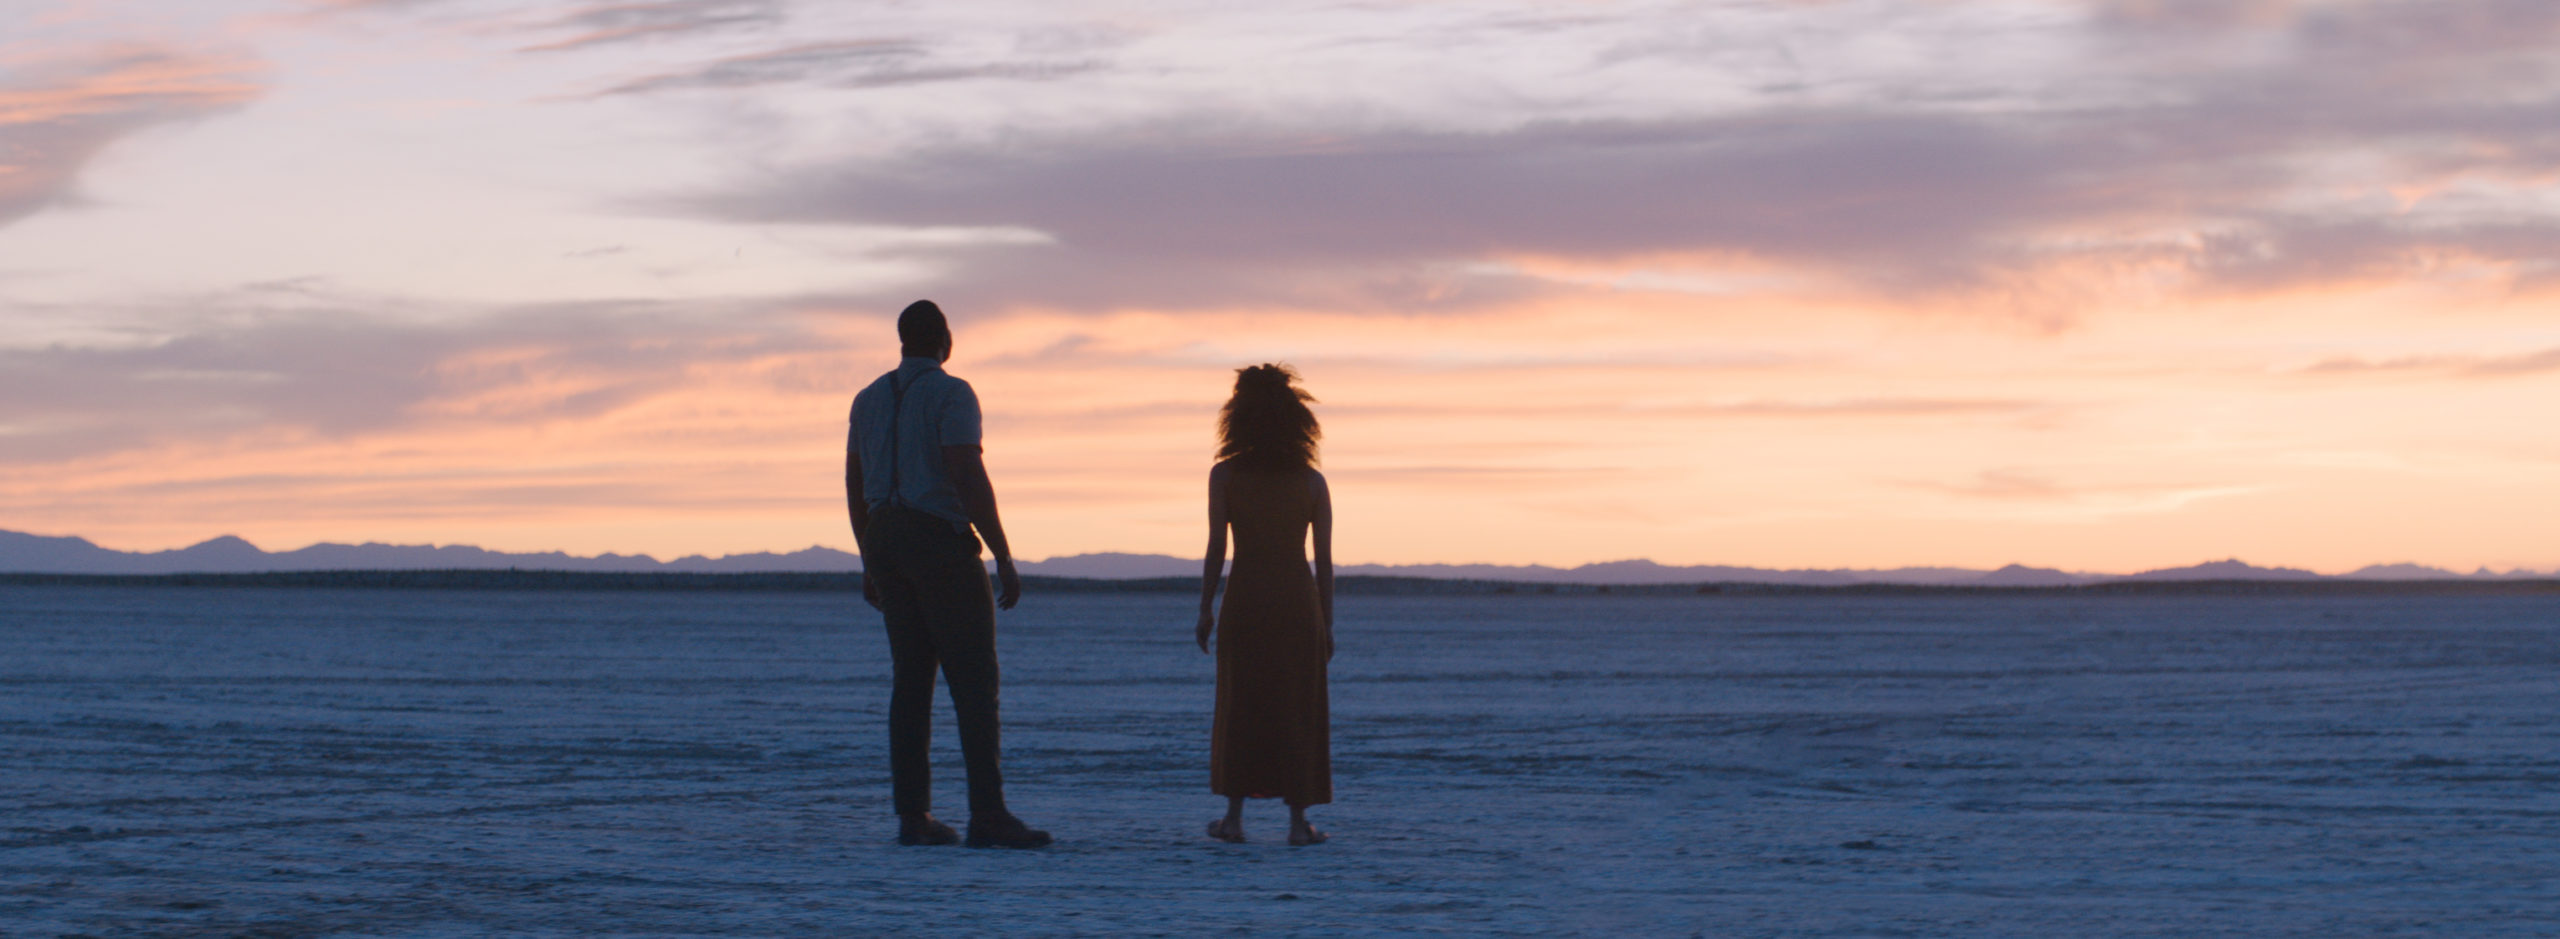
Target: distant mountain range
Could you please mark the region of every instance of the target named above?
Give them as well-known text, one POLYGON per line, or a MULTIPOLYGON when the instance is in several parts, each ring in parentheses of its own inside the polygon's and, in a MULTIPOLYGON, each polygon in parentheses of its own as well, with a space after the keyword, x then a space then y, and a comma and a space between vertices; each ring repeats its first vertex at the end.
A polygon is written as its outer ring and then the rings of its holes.
MULTIPOLYGON (((43 536, 0 530, 0 573, 121 574, 218 573, 330 570, 508 569, 613 572, 726 573, 761 572, 841 572, 861 569, 857 555, 819 546, 788 553, 761 552, 712 558, 696 555, 664 561, 645 555, 605 554, 586 558, 559 552, 511 553, 459 545, 317 544, 291 551, 267 552, 236 536, 222 536, 182 549, 153 552, 121 552, 100 547, 83 538, 43 536)), ((2323 575, 2297 569, 2257 567, 2235 559, 2126 575, 2074 572, 2012 564, 1996 570, 1938 567, 1882 569, 1773 569, 1727 566, 1666 566, 1647 560, 1617 561, 1562 568, 1539 565, 1342 565, 1338 574, 1577 584, 1739 583, 1833 586, 1869 583, 1962 586, 2061 586, 2113 581, 2527 579, 2554 575, 2520 569, 2498 574, 2485 568, 2468 574, 2411 564, 2374 565, 2343 575, 2323 575)), ((1200 560, 1159 555, 1094 552, 1020 564, 1024 574, 1099 579, 1133 579, 1198 576, 1200 560)))
POLYGON ((0 530, 0 571, 15 573, 87 573, 110 574, 218 573, 320 570, 526 569, 571 571, 720 573, 737 572, 836 572, 858 570, 861 566, 855 554, 817 546, 786 554, 763 552, 711 558, 695 555, 664 562, 647 555, 604 554, 587 558, 559 552, 511 553, 460 545, 443 546, 321 543, 290 551, 268 553, 238 536, 225 535, 186 548, 155 552, 124 552, 102 548, 82 538, 40 536, 0 530))

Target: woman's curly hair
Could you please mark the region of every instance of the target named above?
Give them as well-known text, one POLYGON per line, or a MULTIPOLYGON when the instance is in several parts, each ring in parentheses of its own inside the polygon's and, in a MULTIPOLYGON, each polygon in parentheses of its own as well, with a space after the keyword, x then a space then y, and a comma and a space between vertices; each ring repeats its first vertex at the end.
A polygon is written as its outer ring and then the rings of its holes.
POLYGON ((1218 460, 1233 460, 1243 467, 1277 469, 1310 469, 1318 464, 1318 443, 1323 433, 1308 404, 1317 400, 1297 384, 1300 376, 1287 364, 1268 363, 1238 369, 1233 394, 1221 411, 1219 423, 1220 445, 1218 460))

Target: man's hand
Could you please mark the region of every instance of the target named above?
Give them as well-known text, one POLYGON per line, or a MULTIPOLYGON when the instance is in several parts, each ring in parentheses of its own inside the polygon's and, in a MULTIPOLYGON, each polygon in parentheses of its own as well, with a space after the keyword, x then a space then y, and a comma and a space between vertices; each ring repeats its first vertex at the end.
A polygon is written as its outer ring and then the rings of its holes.
POLYGON ((1020 579, 999 516, 993 489, 985 468, 980 446, 972 445, 947 445, 941 448, 945 467, 968 518, 985 546, 996 558, 1000 608, 1009 610, 1015 606, 1021 593, 1020 579))
POLYGON ((1014 608, 1020 597, 1022 590, 1020 578, 1013 560, 1008 556, 997 558, 997 576, 1000 588, 1000 593, 997 601, 999 608, 1007 610, 1014 608))
POLYGON ((1196 640, 1203 654, 1211 652, 1210 641, 1214 629, 1215 621, 1214 615, 1211 609, 1204 605, 1200 612, 1196 633, 1196 640))
POLYGON ((865 602, 876 610, 882 609, 882 602, 878 587, 868 575, 867 571, 861 574, 861 588, 865 602))

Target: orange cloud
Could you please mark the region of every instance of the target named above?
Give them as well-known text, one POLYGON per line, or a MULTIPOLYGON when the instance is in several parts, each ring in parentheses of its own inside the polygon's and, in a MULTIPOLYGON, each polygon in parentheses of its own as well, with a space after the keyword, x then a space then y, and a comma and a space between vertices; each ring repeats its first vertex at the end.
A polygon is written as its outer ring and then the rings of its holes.
POLYGON ((0 225, 64 199, 84 166, 113 141, 150 126, 192 119, 237 107, 257 97, 263 89, 258 65, 253 60, 191 53, 151 46, 126 45, 13 66, 23 76, 0 87, 0 225))
MULTIPOLYGON (((2560 518, 2539 493, 2560 459, 2547 440, 2513 435, 2511 415, 2560 406, 2546 373, 2425 385, 2306 381, 2286 370, 2307 330, 2349 347, 2386 348, 2406 325, 2393 300, 2346 294, 2224 301, 2177 319, 2092 312, 2085 327, 2062 335, 1916 324, 1902 313, 1752 299, 1752 316, 1647 297, 1397 319, 1303 312, 984 315, 961 309, 954 372, 975 382, 989 411, 988 454, 1017 544, 1030 557, 1110 550, 1195 551, 1216 409, 1238 364, 1293 360, 1320 399, 1347 560, 1569 563, 1638 555, 1673 562, 1804 566, 2033 563, 2127 571, 2228 554, 2336 571, 2391 556, 2455 565, 2550 566, 2543 535, 2560 518)), ((684 554, 846 545, 838 475, 849 396, 895 358, 886 316, 789 311, 703 323, 624 313, 467 341, 409 333, 391 344, 423 352, 337 373, 287 343, 275 359, 138 359, 131 368, 156 373, 215 367, 275 370, 286 387, 343 398, 393 364, 424 382, 356 412, 275 410, 266 420, 139 429, 140 442, 59 459, 20 458, 0 480, 0 511, 15 527, 84 534, 117 547, 164 547, 232 531, 277 548, 324 540, 471 543, 503 549, 684 554)), ((199 383, 201 413, 289 406, 259 390, 199 383)), ((2509 329, 2499 308, 2459 307, 2486 336, 2509 329)))

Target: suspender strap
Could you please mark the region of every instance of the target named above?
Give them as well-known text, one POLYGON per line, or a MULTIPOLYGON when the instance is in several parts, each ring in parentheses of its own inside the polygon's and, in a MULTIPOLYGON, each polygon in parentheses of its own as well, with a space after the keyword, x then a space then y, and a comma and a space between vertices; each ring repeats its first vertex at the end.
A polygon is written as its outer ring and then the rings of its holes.
POLYGON ((901 491, 899 473, 901 461, 899 430, 903 414, 903 394, 907 387, 900 382, 898 373, 893 372, 890 376, 893 395, 890 434, 890 492, 888 505, 905 506, 901 491))

